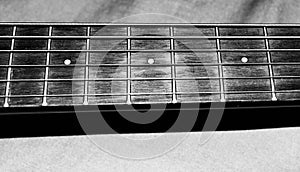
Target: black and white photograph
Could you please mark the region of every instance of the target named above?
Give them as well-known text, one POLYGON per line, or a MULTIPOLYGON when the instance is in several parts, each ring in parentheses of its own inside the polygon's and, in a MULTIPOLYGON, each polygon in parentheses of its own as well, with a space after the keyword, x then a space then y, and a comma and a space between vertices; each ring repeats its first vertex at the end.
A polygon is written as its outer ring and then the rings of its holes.
POLYGON ((46 172, 111 172, 159 171, 182 172, 226 172, 254 171, 261 172, 300 172, 300 0, 0 0, 0 171, 7 172, 31 171, 46 172))

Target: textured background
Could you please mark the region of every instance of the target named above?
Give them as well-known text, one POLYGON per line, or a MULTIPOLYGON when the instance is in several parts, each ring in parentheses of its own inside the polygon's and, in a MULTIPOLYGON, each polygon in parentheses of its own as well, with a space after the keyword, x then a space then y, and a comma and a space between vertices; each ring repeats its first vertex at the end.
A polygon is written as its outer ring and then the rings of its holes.
POLYGON ((142 13, 162 13, 178 17, 190 22, 204 22, 213 23, 220 22, 225 23, 270 22, 282 23, 291 22, 295 23, 300 21, 299 16, 300 12, 299 8, 300 4, 298 0, 228 0, 166 0, 145 0, 141 1, 135 0, 50 0, 0 0, 0 20, 4 21, 82 21, 97 22, 112 21, 130 15, 142 13))
MULTIPOLYGON (((199 144, 200 133, 193 133, 178 147, 172 151, 158 158, 144 161, 135 161, 116 158, 100 150, 85 136, 44 138, 8 139, 0 139, 0 171, 129 171, 139 171, 143 170, 152 171, 243 171, 300 171, 300 129, 296 128, 291 129, 282 129, 230 132, 218 132, 204 145, 199 144)), ((69 22, 76 21, 99 22, 111 22, 130 15, 144 13, 162 13, 181 18, 189 22, 208 23, 247 23, 251 22, 262 23, 298 23, 300 19, 300 4, 298 0, 192 0, 171 0, 167 1, 157 0, 110 0, 8 0, 0 0, 0 21, 56 21, 69 22)), ((148 17, 147 22, 172 22, 167 20, 148 17)), ((143 135, 136 135, 137 138, 143 138, 143 135)), ((113 137, 111 136, 92 136, 97 137, 113 137)), ((126 22, 135 22, 135 21, 130 19, 126 22)))

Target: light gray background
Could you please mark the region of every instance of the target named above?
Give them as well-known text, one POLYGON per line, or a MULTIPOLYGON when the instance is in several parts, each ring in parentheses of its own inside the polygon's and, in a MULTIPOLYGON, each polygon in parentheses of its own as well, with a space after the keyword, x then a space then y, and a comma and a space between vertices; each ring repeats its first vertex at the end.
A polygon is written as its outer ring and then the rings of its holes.
MULTIPOLYGON (((85 136, 42 138, 4 139, 0 140, 0 171, 122 171, 229 171, 300 171, 300 128, 287 128, 283 129, 262 130, 254 131, 222 132, 214 133, 213 137, 204 145, 199 144, 200 133, 193 133, 178 147, 172 151, 158 158, 144 161, 135 161, 116 158, 100 150, 85 136)), ((98 22, 110 22, 130 15, 144 13, 162 13, 181 18, 189 22, 208 23, 247 23, 251 22, 262 23, 298 23, 300 19, 300 4, 298 0, 192 0, 188 1, 172 0, 167 1, 155 0, 68 0, 0 0, 0 21, 49 21, 57 21, 70 22, 75 21, 98 22)), ((146 137, 141 134, 134 137, 146 137)), ((96 137, 112 137, 110 136, 92 136, 96 137)))

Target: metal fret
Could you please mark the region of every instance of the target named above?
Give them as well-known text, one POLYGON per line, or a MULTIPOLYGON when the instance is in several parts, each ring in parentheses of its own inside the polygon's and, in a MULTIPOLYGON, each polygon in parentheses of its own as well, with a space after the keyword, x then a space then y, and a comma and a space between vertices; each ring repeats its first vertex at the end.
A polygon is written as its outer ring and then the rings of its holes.
MULTIPOLYGON (((219 77, 223 79, 220 79, 220 86, 221 98, 221 102, 225 102, 224 84, 223 73, 223 67, 221 64, 218 68, 219 72, 219 77)), ((218 52, 217 51, 218 63, 222 64, 221 54, 222 53, 218 52)), ((219 50, 221 49, 220 44, 220 39, 217 39, 217 49, 219 50)), ((216 36, 219 36, 219 28, 217 27, 215 28, 216 34, 216 36)))
MULTIPOLYGON (((177 103, 176 90, 176 73, 174 63, 175 65, 175 53, 173 52, 171 52, 171 65, 172 65, 171 69, 172 85, 172 103, 177 103)), ((173 50, 175 49, 174 46, 174 40, 173 38, 170 40, 171 45, 170 47, 172 51, 173 50)), ((170 36, 172 37, 174 37, 174 28, 172 27, 169 28, 170 32, 170 36)))
MULTIPOLYGON (((47 100, 48 83, 49 73, 50 56, 50 52, 48 52, 47 55, 46 64, 45 79, 44 84, 44 88, 43 99, 42 106, 46 106, 48 105, 47 100)), ((47 50, 50 50, 51 48, 51 39, 48 39, 47 50)), ((52 26, 50 26, 49 29, 49 35, 51 38, 52 32, 52 26)))
MULTIPOLYGON (((12 70, 11 66, 13 61, 13 53, 10 53, 9 58, 9 65, 7 73, 7 81, 5 95, 4 107, 9 107, 9 102, 8 104, 9 98, 9 92, 10 86, 11 74, 12 70)), ((11 50, 15 49, 14 48, 14 45, 15 39, 12 39, 11 44, 11 50)), ((14 26, 13 29, 13 36, 17 35, 16 34, 16 26, 14 26)))
MULTIPOLYGON (((128 64, 127 71, 127 79, 128 77, 127 84, 127 104, 131 104, 131 53, 129 52, 127 52, 127 66, 128 64)), ((130 50, 131 48, 131 39, 127 39, 127 50, 130 50)), ((127 36, 130 36, 131 34, 131 27, 127 27, 127 36)))
MULTIPOLYGON (((86 52, 85 67, 85 77, 84 92, 84 100, 83 104, 86 105, 88 105, 88 85, 89 81, 88 83, 89 75, 89 57, 90 53, 88 52, 86 52)), ((90 39, 87 39, 87 43, 86 48, 88 51, 90 48, 90 39)), ((91 35, 90 34, 90 32, 91 28, 89 26, 87 29, 87 36, 91 35)))
MULTIPOLYGON (((274 81, 273 72, 272 63, 271 56, 270 52, 267 52, 267 56, 269 65, 268 64, 270 79, 271 83, 272 97, 272 101, 277 101, 277 99, 275 91, 276 91, 275 89, 275 85, 274 81)), ((266 49, 269 50, 270 48, 268 39, 265 39, 266 49)), ((264 28, 264 33, 267 38, 268 35, 267 29, 265 26, 264 28)))

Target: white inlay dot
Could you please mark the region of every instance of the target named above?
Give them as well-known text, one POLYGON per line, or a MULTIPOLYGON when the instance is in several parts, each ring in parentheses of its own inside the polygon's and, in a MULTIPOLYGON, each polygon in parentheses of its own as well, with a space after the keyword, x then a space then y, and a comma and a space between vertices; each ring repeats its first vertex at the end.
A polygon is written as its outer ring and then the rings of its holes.
POLYGON ((70 65, 71 64, 71 60, 70 59, 66 59, 64 62, 65 65, 70 65))
POLYGON ((149 59, 148 60, 149 65, 150 64, 154 64, 155 60, 151 58, 149 59))
POLYGON ((248 58, 246 57, 242 57, 241 60, 243 63, 247 63, 248 62, 248 58))

